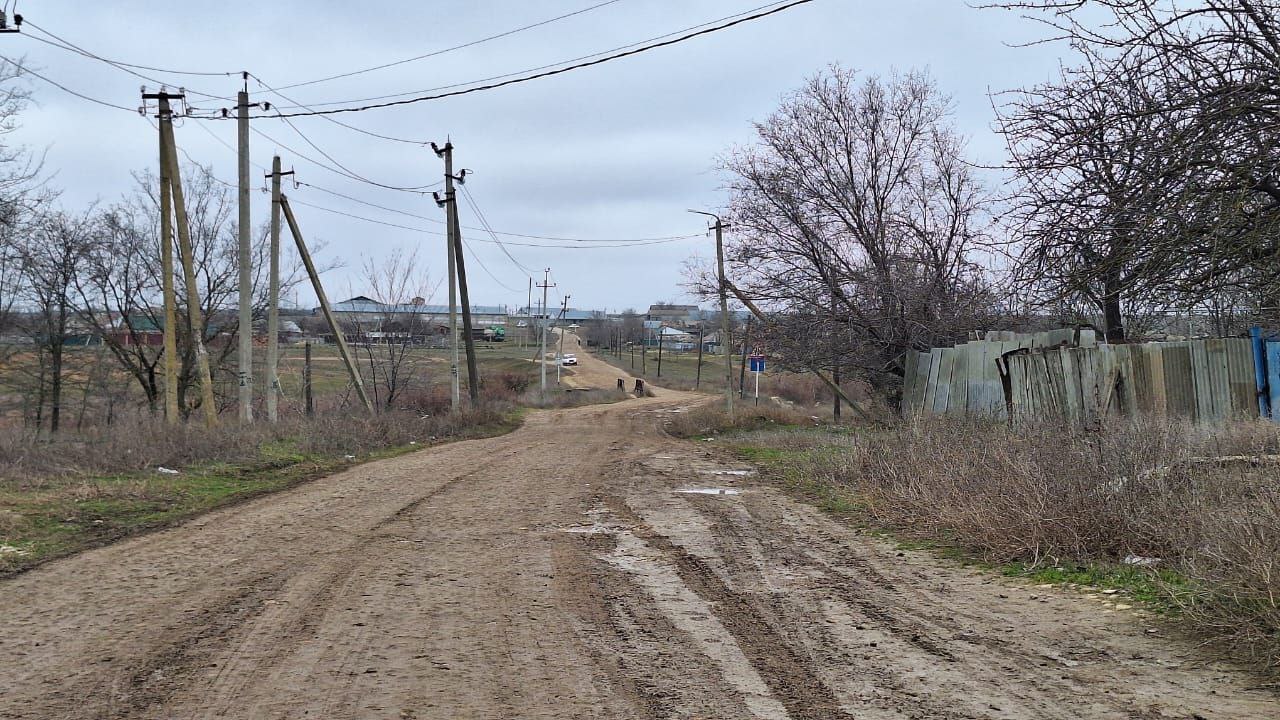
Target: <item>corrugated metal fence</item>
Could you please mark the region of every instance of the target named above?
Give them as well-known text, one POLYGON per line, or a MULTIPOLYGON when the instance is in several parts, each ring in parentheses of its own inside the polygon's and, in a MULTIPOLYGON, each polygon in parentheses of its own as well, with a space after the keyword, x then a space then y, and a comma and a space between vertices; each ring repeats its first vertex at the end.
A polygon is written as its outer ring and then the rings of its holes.
POLYGON ((1260 414, 1253 344, 1248 338, 1221 338, 1119 345, 1097 344, 1092 331, 1063 331, 1033 334, 989 333, 985 339, 949 348, 938 348, 909 357, 904 384, 903 413, 916 416, 965 416, 1005 418, 1053 418, 1088 424, 1097 421, 1101 415, 1147 413, 1162 414, 1204 421, 1260 414))

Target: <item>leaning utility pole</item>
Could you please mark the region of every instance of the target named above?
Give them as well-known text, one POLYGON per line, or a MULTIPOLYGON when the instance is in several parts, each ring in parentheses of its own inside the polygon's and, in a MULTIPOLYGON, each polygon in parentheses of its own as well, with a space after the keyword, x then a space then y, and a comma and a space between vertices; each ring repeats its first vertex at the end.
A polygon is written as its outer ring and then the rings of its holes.
POLYGON ((280 156, 273 156, 272 172, 267 176, 271 178, 271 204, 269 262, 269 282, 267 320, 267 359, 266 363, 267 383, 266 409, 269 422, 275 423, 278 419, 278 400, 280 393, 280 387, 278 375, 278 334, 279 272, 281 193, 281 179, 283 175, 292 175, 293 171, 281 172, 280 156))
POLYGON ((253 393, 252 374, 252 279, 250 229, 250 202, 249 107, 247 87, 247 73, 243 73, 246 86, 237 95, 238 161, 238 319, 238 396, 239 418, 242 423, 252 423, 252 397, 253 393))
MULTIPOLYGON (((466 355, 469 385, 469 397, 474 408, 479 402, 480 384, 475 347, 470 301, 465 269, 464 254, 455 196, 449 200, 449 209, 452 215, 451 225, 453 233, 456 267, 458 276, 459 296, 462 308, 464 343, 466 355)), ((458 177, 459 183, 463 182, 464 174, 458 177)))
MULTIPOLYGON (((453 240, 454 228, 452 222, 446 224, 447 238, 447 257, 449 297, 449 315, 451 378, 451 408, 456 411, 460 406, 460 387, 457 318, 457 284, 456 267, 457 257, 453 240)), ((444 159, 445 167, 445 190, 446 198, 453 198, 452 142, 446 141, 446 145, 442 149, 433 142, 431 146, 436 155, 444 159)), ((441 201, 437 195, 436 200, 438 206, 444 207, 447 201, 441 201)))
MULTIPOLYGON (((162 122, 160 126, 162 139, 162 151, 168 167, 169 181, 176 222, 179 256, 182 266, 187 297, 188 326, 195 355, 197 374, 201 387, 201 403, 207 426, 212 427, 217 424, 217 411, 207 353, 203 339, 203 320, 193 258, 190 231, 176 150, 172 122, 162 122)), ((163 107, 167 111, 167 104, 162 97, 163 107)))
POLYGON ((550 269, 548 267, 544 273, 544 283, 538 285, 543 291, 543 295, 539 320, 541 324, 540 351, 539 357, 540 373, 540 395, 545 398, 547 386, 547 377, 545 360, 546 356, 547 314, 547 290, 556 285, 549 282, 550 269))
POLYGON ((361 376, 350 351, 343 333, 333 313, 313 262, 286 196, 282 194, 280 198, 280 206, 321 307, 322 312, 335 338, 335 343, 348 372, 353 386, 361 402, 370 414, 374 414, 374 409, 365 390, 361 376))
POLYGON ((722 233, 725 225, 719 216, 708 212, 689 210, 694 213, 708 216, 716 219, 713 228, 715 232, 718 274, 718 284, 721 320, 721 346, 723 350, 725 359, 726 386, 725 393, 726 410, 731 414, 733 410, 732 355, 728 346, 729 334, 729 322, 722 233))
POLYGON ((169 100, 172 96, 181 99, 182 95, 173 96, 163 92, 154 95, 143 94, 143 101, 154 98, 158 100, 159 136, 159 190, 162 288, 164 314, 163 345, 165 376, 165 420, 170 425, 179 423, 177 346, 176 341, 176 300, 174 282, 172 205, 170 179, 165 149, 165 134, 162 127, 172 122, 169 100))

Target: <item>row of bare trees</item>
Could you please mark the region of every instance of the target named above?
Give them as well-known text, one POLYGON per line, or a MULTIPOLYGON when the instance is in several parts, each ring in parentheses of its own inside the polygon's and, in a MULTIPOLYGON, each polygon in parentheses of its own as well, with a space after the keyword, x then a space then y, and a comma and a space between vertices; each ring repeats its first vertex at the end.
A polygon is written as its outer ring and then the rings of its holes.
MULTIPOLYGON (((100 354, 133 382, 144 405, 155 413, 162 395, 162 348, 154 339, 164 323, 159 250, 159 215, 153 175, 139 174, 135 191, 118 203, 74 213, 47 207, 28 213, 6 240, 0 267, 6 274, 5 335, 24 342, 8 347, 22 356, 6 364, 5 383, 35 400, 27 403, 29 422, 55 432, 61 427, 64 387, 72 374, 83 384, 102 362, 90 363, 71 372, 64 362, 68 346, 100 342, 100 354)), ((233 216, 233 197, 204 167, 184 167, 192 240, 192 259, 206 322, 203 339, 211 354, 211 363, 226 373, 238 327, 225 314, 236 298, 238 275, 237 239, 233 216)), ((197 382, 193 343, 187 342, 186 295, 182 277, 178 275, 179 407, 185 415, 198 407, 199 395, 191 390, 197 382)), ((254 257, 254 317, 265 316, 265 257, 254 257)), ((258 241, 254 252, 263 256, 268 244, 258 241)), ((284 277, 285 289, 296 283, 295 275, 284 277)), ((233 398, 219 396, 219 403, 231 402, 233 398)))

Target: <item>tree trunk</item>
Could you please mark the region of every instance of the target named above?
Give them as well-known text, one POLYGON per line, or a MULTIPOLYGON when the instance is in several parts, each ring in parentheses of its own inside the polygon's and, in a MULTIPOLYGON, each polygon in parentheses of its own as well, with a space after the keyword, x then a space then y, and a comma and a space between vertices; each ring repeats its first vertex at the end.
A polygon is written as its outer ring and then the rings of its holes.
POLYGON ((1126 337, 1122 314, 1120 279, 1113 274, 1109 274, 1104 281, 1104 291, 1102 301, 1105 337, 1107 343, 1120 343, 1125 341, 1126 337))

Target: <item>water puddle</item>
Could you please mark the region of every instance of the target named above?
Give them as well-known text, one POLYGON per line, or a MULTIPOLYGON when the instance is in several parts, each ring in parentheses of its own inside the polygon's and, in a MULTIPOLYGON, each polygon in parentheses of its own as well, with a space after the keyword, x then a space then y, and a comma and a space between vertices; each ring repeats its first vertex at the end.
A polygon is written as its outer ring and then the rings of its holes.
POLYGON ((672 492, 683 494, 727 495, 739 495, 743 491, 733 488, 716 488, 709 487, 705 488, 678 488, 672 492))
POLYGON ((754 475, 756 471, 749 469, 734 469, 732 470, 699 470, 698 472, 702 474, 722 476, 747 476, 754 475))

